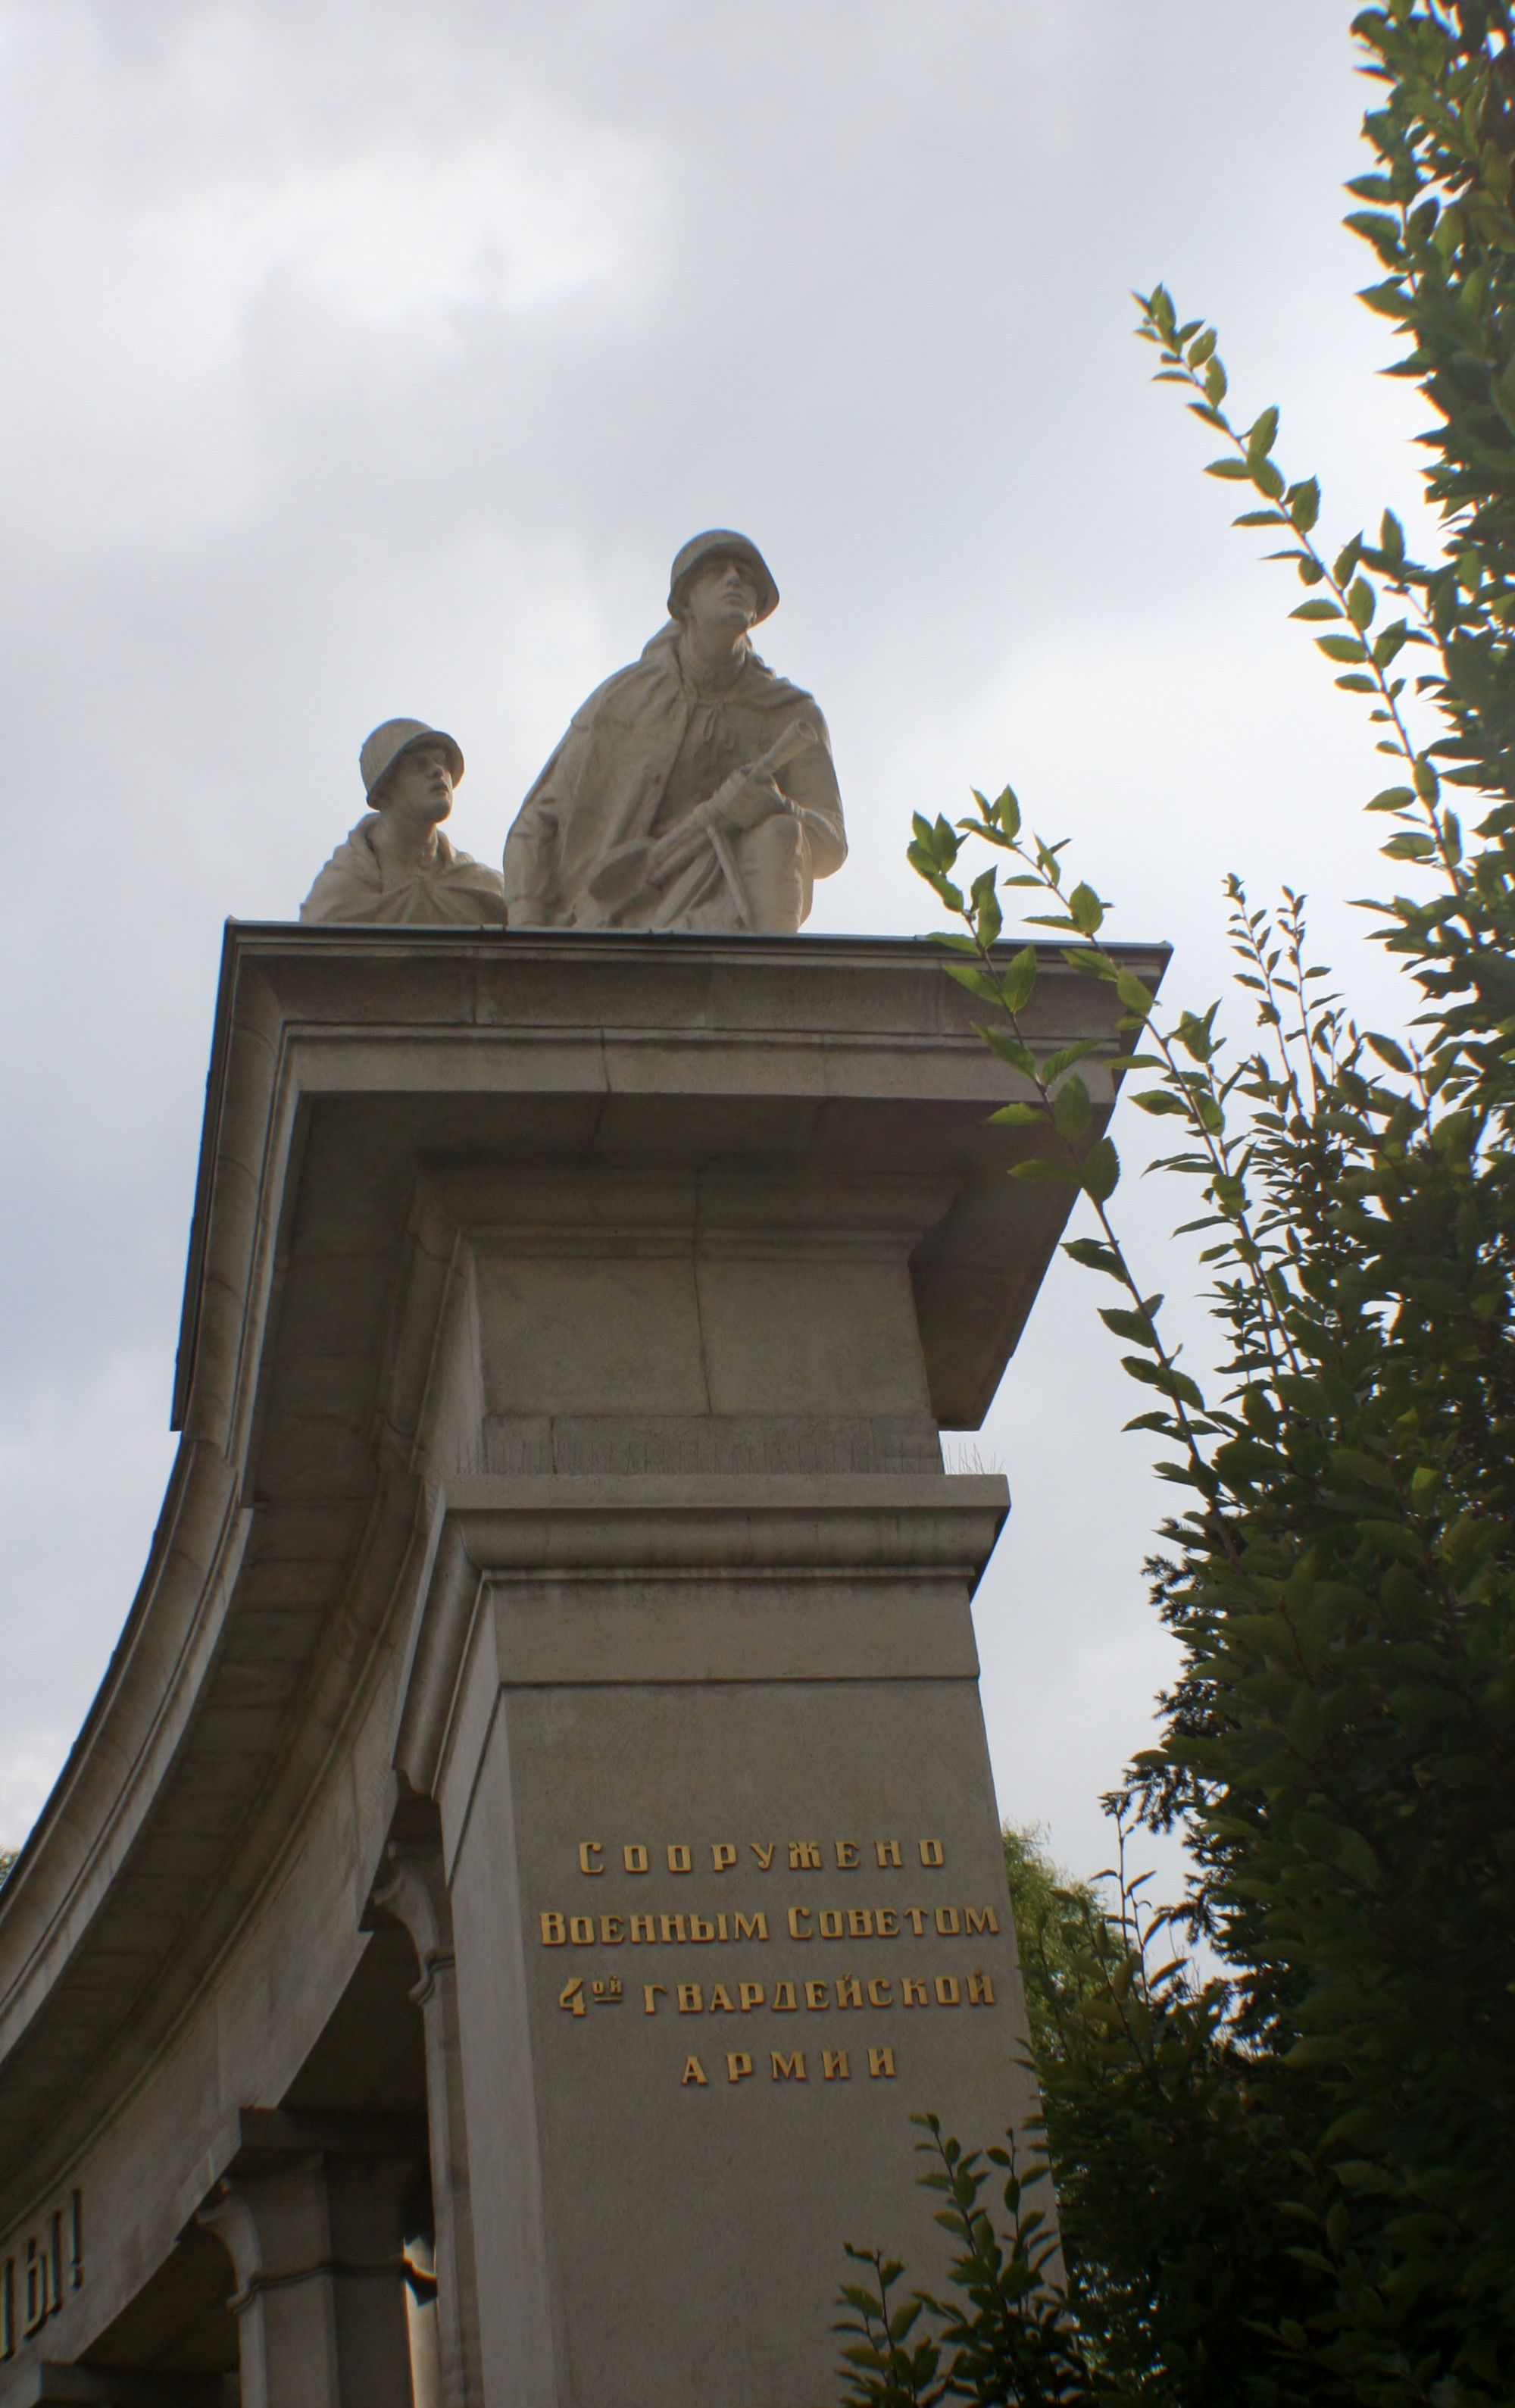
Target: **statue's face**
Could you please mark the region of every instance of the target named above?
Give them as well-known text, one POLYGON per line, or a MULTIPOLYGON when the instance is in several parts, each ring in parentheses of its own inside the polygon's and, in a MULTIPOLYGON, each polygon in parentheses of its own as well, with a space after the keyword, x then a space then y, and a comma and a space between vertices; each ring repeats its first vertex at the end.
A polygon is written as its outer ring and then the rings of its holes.
POLYGON ((757 582, 751 571, 739 560, 715 558, 705 564, 687 580, 682 598, 682 613, 686 620, 703 633, 729 638, 749 628, 757 617, 760 598, 757 582))
POLYGON ((398 810, 407 817, 434 824, 448 817, 453 802, 454 785, 448 748, 438 740, 425 740, 406 750, 391 767, 374 802, 381 811, 398 810))

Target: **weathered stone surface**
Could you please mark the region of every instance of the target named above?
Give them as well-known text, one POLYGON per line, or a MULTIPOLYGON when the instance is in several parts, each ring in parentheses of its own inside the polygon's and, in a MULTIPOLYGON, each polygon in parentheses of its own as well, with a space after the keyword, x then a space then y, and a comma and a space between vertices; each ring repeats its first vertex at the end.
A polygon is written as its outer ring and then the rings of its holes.
MULTIPOLYGON (((1016 1979, 977 1692, 969 1598, 1007 1505, 1002 1481, 945 1475, 936 1432, 982 1416, 1058 1234, 1063 1193, 1004 1177, 1021 1134, 984 1125, 1014 1082, 971 1035, 969 1004, 912 944, 307 928, 228 932, 186 1297, 176 1412, 184 1439, 138 1599, 71 1760, 0 1900, 0 2265, 20 2286, 0 2364, 0 2408, 85 2369, 212 2385, 242 2356, 245 2402, 286 2348, 311 2400, 679 2403, 822 2397, 840 2240, 902 2235, 911 2216, 908 2109, 930 2104, 981 2136, 1030 2104, 1013 2069, 1016 1979), (285 2276, 301 2215, 356 2232, 384 2311, 347 2344, 336 2240, 310 2281, 249 2293, 249 2269, 285 2276), (602 2306, 582 2307, 585 2258, 597 2266, 602 2306)), ((1035 1042, 1108 1033, 1107 996, 1049 964, 1035 1004, 1035 1042)), ((1087 1074, 1102 1117, 1111 1092, 1096 1054, 1087 1074)))

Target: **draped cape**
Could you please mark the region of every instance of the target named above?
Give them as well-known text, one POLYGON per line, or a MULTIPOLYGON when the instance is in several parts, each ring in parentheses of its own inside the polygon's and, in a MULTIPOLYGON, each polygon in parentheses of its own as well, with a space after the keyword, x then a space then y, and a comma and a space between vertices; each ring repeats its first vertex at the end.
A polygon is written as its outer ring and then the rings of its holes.
MULTIPOLYGON (((589 893, 589 881, 607 855, 624 843, 665 832, 676 821, 658 821, 669 780, 693 722, 720 756, 720 775, 760 758, 799 716, 812 723, 821 740, 779 773, 778 784, 795 805, 806 841, 805 912, 808 912, 810 881, 834 872, 847 856, 843 815, 825 724, 812 695, 775 673, 750 652, 734 681, 718 690, 698 690, 685 677, 678 651, 679 626, 670 621, 648 644, 637 661, 613 675, 586 699, 523 803, 506 842, 504 872, 507 903, 527 902, 531 918, 546 924, 596 924, 603 919, 589 893)), ((707 848, 691 868, 670 883, 652 924, 719 925, 724 904, 720 867, 707 848)))
POLYGON ((380 815, 373 811, 365 815, 322 867, 300 910, 301 922, 411 924, 503 924, 505 913, 501 874, 453 847, 439 828, 434 859, 408 875, 386 882, 384 868, 371 838, 380 815))

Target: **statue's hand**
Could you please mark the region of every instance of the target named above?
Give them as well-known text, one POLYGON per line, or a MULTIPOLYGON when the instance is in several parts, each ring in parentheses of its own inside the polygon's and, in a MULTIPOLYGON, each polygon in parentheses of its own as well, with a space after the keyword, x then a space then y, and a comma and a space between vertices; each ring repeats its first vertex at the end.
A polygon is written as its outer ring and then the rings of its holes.
POLYGON ((730 776, 701 809, 699 816, 737 832, 750 829, 777 813, 792 814, 794 807, 771 777, 756 781, 737 772, 730 776))

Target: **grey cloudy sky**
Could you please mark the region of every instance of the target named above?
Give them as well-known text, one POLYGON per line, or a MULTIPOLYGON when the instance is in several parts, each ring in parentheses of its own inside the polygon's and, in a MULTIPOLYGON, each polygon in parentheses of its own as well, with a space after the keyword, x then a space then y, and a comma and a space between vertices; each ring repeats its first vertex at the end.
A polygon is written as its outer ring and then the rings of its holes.
MULTIPOLYGON (((1208 1000, 1223 963, 1221 875, 1308 885, 1324 939, 1384 998, 1338 898, 1373 887, 1375 855, 1355 805, 1378 781, 1365 732, 1327 681, 1199 466, 1206 448, 1131 341, 1128 288, 1166 276, 1185 306, 1218 315, 1242 403, 1283 402, 1285 458, 1322 470, 1340 533, 1412 490, 1413 398, 1373 379, 1384 337, 1350 296, 1366 263, 1337 224, 1362 105, 1342 0, 36 0, 0 7, 0 479, 8 571, 0 586, 5 1177, 0 1191, 0 1838, 19 1839, 62 1759, 131 1600, 171 1457, 166 1409, 222 919, 286 916, 359 810, 358 741, 396 711, 450 725, 469 756, 453 830, 487 857, 576 701, 654 631, 672 550, 705 523, 745 526, 767 551, 786 596, 762 649, 827 710, 853 838, 850 867, 818 894, 814 928, 910 932, 935 910, 900 859, 912 807, 958 809, 970 782, 1013 781, 1119 910, 1115 932, 1177 943, 1172 992, 1208 1000)), ((1049 1823, 1058 1853, 1082 1870, 1105 1859, 1096 1799, 1142 1737, 1165 1659, 1138 1571, 1164 1496, 1120 1422, 1134 1409, 1084 1274, 1058 1268, 979 1446, 1008 1471, 1017 1510, 979 1598, 986 1706, 1004 1811, 1049 1823)), ((1186 1202, 1147 1191, 1128 1208, 1155 1287, 1184 1283, 1163 1233, 1186 1202)))

